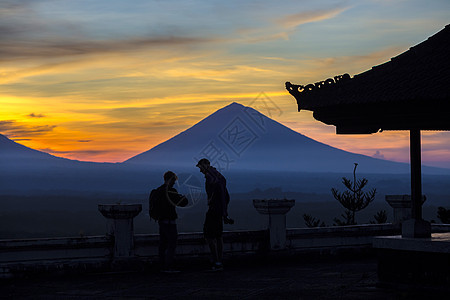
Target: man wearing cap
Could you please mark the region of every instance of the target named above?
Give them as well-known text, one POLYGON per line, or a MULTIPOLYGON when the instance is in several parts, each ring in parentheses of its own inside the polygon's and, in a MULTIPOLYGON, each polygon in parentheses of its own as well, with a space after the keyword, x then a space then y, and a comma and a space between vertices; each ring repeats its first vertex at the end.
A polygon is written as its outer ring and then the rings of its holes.
POLYGON ((205 176, 205 185, 208 201, 208 210, 206 214, 204 226, 204 235, 210 248, 213 260, 213 270, 223 270, 222 258, 223 256, 223 242, 222 238, 223 226, 223 222, 230 223, 234 222, 228 218, 227 207, 230 200, 230 197, 226 187, 226 179, 221 173, 211 166, 209 160, 203 157, 196 165, 205 176))

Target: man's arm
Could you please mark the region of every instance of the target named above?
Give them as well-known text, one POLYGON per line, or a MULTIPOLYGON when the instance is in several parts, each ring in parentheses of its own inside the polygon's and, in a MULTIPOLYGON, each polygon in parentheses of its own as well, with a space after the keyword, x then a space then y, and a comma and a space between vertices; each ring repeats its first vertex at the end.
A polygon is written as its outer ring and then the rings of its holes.
POLYGON ((188 199, 183 195, 178 193, 176 189, 173 188, 168 191, 169 192, 169 196, 171 200, 175 206, 185 207, 188 203, 188 199))

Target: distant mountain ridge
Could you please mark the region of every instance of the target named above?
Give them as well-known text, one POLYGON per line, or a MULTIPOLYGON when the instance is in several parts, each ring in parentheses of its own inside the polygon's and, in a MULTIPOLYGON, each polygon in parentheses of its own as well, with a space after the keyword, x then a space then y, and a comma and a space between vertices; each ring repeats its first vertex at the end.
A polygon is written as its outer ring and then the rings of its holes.
POLYGON ((13 171, 22 170, 22 169, 27 170, 47 168, 58 166, 61 167, 73 167, 89 165, 101 165, 101 163, 85 162, 60 157, 41 151, 30 148, 20 144, 0 134, 0 165, 13 171))
MULTIPOLYGON (((359 174, 379 174, 382 178, 386 174, 399 174, 409 179, 409 164, 387 161, 344 151, 316 141, 290 129, 255 110, 237 103, 231 103, 210 115, 193 126, 162 143, 121 163, 105 163, 83 162, 58 157, 20 145, 0 134, 0 194, 33 191, 63 191, 67 190, 85 192, 106 191, 113 193, 147 192, 148 188, 160 184, 163 172, 169 169, 188 178, 193 174, 201 188, 203 179, 195 165, 198 159, 205 157, 210 159, 213 165, 226 174, 229 184, 240 191, 278 186, 283 186, 293 191, 315 186, 314 190, 319 189, 326 176, 339 179, 342 175, 351 173, 355 162, 359 164, 358 168, 359 174)), ((422 166, 423 174, 450 175, 450 170, 422 166)))
POLYGON ((16 158, 25 159, 53 159, 51 158, 60 159, 64 158, 59 158, 47 153, 32 149, 15 142, 9 139, 5 136, 0 134, 0 159, 12 159, 16 158))

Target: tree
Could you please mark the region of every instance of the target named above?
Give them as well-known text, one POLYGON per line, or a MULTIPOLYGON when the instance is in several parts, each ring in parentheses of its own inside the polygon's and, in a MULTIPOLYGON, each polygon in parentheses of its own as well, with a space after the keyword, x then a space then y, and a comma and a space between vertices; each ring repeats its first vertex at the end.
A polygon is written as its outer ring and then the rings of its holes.
POLYGON ((310 228, 319 227, 325 227, 326 225, 325 223, 320 221, 320 219, 316 219, 310 215, 309 214, 305 214, 304 213, 303 218, 305 222, 305 225, 310 228))
POLYGON ((446 224, 450 224, 450 209, 447 209, 443 207, 438 207, 437 217, 439 218, 442 223, 446 224))
POLYGON ((334 225, 337 226, 341 226, 352 225, 357 224, 353 221, 354 217, 353 218, 352 213, 350 210, 346 210, 341 216, 343 219, 343 221, 337 218, 334 218, 334 225))
POLYGON ((375 221, 370 221, 371 224, 383 224, 387 222, 387 214, 386 210, 379 210, 374 216, 375 221))
POLYGON ((334 220, 337 225, 352 225, 356 224, 355 219, 355 213, 365 208, 375 199, 376 189, 373 189, 368 192, 363 192, 364 187, 367 185, 368 181, 365 177, 359 180, 356 179, 356 169, 358 165, 356 162, 353 173, 353 181, 344 177, 342 178, 342 182, 348 190, 341 193, 337 189, 333 188, 331 190, 333 195, 335 199, 339 201, 346 210, 344 215, 342 215, 344 222, 336 218, 334 220))

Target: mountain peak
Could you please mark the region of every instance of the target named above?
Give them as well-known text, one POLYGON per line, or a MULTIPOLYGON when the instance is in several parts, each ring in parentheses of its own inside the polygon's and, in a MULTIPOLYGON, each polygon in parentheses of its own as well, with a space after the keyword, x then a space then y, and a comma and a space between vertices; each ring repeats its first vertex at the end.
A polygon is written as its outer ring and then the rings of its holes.
POLYGON ((248 108, 247 107, 241 104, 236 102, 233 102, 223 107, 216 111, 216 112, 223 111, 240 111, 246 108, 248 108))
POLYGON ((239 107, 244 108, 245 106, 237 102, 232 102, 232 103, 224 107, 239 107))
POLYGON ((233 102, 219 109, 195 125, 193 126, 195 127, 200 124, 202 124, 206 121, 216 120, 214 122, 218 122, 218 119, 222 119, 222 120, 226 119, 229 121, 236 116, 251 108, 252 107, 245 106, 241 104, 236 102, 233 102))

